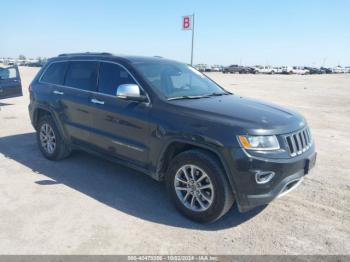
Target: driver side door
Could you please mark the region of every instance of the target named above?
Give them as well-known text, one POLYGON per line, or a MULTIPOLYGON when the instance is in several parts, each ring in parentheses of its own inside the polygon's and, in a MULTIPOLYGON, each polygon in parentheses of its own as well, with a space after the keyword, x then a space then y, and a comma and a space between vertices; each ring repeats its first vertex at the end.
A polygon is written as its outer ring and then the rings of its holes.
POLYGON ((132 76, 121 66, 113 63, 101 62, 99 70, 98 92, 93 94, 91 101, 95 107, 92 109, 93 131, 90 139, 95 146, 101 150, 121 159, 127 160, 135 165, 145 168, 148 165, 150 128, 149 119, 149 114, 150 106, 146 103, 138 102, 117 98, 116 93, 117 87, 123 84, 134 84, 136 83, 132 76))
POLYGON ((18 97, 23 95, 21 81, 19 71, 17 66, 12 66, 14 67, 0 68, 0 99, 10 98, 14 97, 18 97))

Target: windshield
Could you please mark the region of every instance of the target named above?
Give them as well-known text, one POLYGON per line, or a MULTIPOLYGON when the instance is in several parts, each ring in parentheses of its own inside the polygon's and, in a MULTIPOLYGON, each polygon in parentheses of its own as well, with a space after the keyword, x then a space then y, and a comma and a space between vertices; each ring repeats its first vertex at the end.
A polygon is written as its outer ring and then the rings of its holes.
POLYGON ((142 75, 152 87, 156 91, 160 93, 169 99, 180 97, 199 97, 213 95, 228 94, 224 90, 204 75, 195 69, 187 65, 173 62, 165 63, 145 62, 147 63, 136 63, 135 67, 142 75))

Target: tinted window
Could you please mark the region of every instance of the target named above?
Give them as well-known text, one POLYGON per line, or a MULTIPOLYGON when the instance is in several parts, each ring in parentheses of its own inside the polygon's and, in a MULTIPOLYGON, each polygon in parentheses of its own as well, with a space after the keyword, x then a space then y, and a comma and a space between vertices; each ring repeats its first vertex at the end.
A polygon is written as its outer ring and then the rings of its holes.
POLYGON ((96 89, 97 77, 97 62, 81 61, 79 62, 70 62, 68 68, 68 70, 66 76, 65 85, 67 86, 90 91, 95 91, 96 89))
POLYGON ((109 63, 101 63, 100 66, 99 79, 99 83, 98 88, 99 92, 111 95, 116 95, 116 91, 118 86, 122 84, 136 84, 135 82, 128 72, 120 66, 115 64, 109 63))
POLYGON ((66 62, 58 62, 56 63, 52 63, 45 72, 42 78, 41 77, 41 81, 53 84, 57 84, 62 85, 64 80, 65 71, 67 64, 66 62))

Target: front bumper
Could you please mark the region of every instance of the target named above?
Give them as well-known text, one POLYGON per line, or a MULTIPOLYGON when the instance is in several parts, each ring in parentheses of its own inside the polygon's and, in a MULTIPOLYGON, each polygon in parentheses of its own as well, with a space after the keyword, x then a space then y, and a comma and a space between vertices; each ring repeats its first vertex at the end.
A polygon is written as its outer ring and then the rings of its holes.
POLYGON ((315 146, 314 145, 301 155, 296 157, 285 159, 269 159, 253 157, 249 155, 241 149, 230 150, 228 154, 231 159, 229 166, 230 172, 231 173, 230 180, 233 190, 235 193, 238 209, 242 212, 246 212, 258 206, 267 204, 276 198, 289 192, 300 184, 304 176, 308 174, 315 164, 316 158, 315 146), (272 172, 275 174, 269 182, 262 184, 258 184, 256 181, 256 172, 272 172))

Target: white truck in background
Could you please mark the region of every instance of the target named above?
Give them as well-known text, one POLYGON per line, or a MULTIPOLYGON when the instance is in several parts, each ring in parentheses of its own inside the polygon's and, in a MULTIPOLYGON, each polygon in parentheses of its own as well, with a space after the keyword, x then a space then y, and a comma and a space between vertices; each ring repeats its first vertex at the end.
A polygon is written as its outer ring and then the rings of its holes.
POLYGON ((273 67, 269 66, 255 66, 254 69, 255 69, 257 73, 266 74, 272 74, 276 73, 276 72, 273 67))
POLYGON ((284 66, 283 69, 283 73, 286 74, 294 74, 305 75, 310 73, 310 71, 301 66, 294 66, 292 67, 288 66, 284 66))

